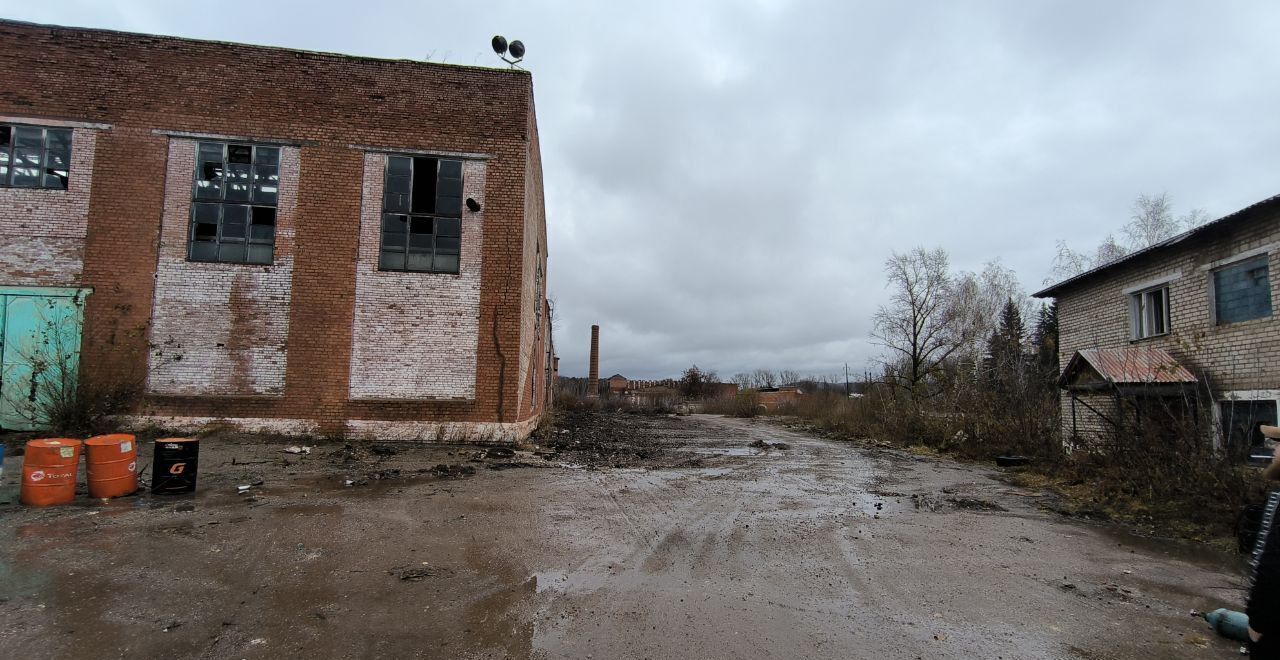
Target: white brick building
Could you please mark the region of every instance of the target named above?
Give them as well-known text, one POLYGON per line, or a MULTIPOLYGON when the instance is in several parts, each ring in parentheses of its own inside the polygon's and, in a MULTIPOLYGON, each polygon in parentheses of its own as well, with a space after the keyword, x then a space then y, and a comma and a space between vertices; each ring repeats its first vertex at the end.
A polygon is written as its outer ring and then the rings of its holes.
POLYGON ((1085 444, 1121 442, 1133 424, 1197 424, 1213 432, 1215 441, 1243 454, 1261 444, 1258 424, 1276 424, 1280 399, 1280 325, 1275 317, 1280 301, 1268 275, 1280 266, 1280 196, 1276 196, 1037 292, 1034 296, 1058 300, 1060 364, 1063 368, 1062 423, 1065 441, 1085 444), (1180 365, 1194 375, 1195 382, 1181 385, 1168 375, 1180 365), (1170 399, 1189 397, 1187 408, 1169 417, 1170 399), (1169 365, 1151 357, 1162 352, 1173 360, 1169 365), (1095 368, 1100 356, 1112 366, 1108 367, 1095 368), (1100 348, 1084 357, 1078 353, 1100 348))

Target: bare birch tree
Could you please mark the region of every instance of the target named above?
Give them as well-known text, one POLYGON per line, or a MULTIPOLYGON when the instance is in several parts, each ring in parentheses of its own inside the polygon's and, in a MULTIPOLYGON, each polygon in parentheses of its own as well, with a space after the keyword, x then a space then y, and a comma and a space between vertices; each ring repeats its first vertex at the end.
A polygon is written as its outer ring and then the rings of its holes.
POLYGON ((1128 254, 1128 250, 1117 242, 1112 234, 1108 234, 1099 245, 1095 251, 1095 255, 1091 264, 1092 268, 1100 267, 1118 260, 1128 254))
POLYGON ((1180 233, 1181 225, 1174 216, 1171 202, 1167 193, 1156 195, 1141 194, 1134 203, 1130 222, 1124 226, 1123 233, 1127 237, 1130 249, 1139 249, 1158 243, 1180 233))
POLYGON ((1092 255, 1073 250, 1063 241, 1057 241, 1057 251, 1045 284, 1062 281, 1120 259, 1132 251, 1142 249, 1173 237, 1184 231, 1203 225, 1211 219, 1205 209, 1195 208, 1180 217, 1175 217, 1172 202, 1167 192, 1156 195, 1140 194, 1133 204, 1130 221, 1121 229, 1127 244, 1121 245, 1111 233, 1099 244, 1092 255))
POLYGON ((995 259, 986 263, 980 273, 962 272, 953 277, 949 293, 950 315, 958 326, 957 338, 963 338, 964 344, 960 350, 963 355, 976 363, 985 349, 985 340, 995 328, 1001 312, 1009 300, 1013 300, 1019 311, 1024 317, 1032 313, 1032 303, 1025 293, 1014 272, 995 259))
POLYGON ((929 394, 926 390, 930 376, 938 372, 945 361, 965 344, 966 338, 963 323, 957 323, 957 309, 951 298, 951 282, 948 272, 948 254, 940 248, 929 250, 918 247, 904 254, 895 253, 885 262, 885 270, 892 293, 890 304, 880 307, 874 318, 873 340, 891 351, 886 363, 896 383, 908 390, 915 401, 929 394))

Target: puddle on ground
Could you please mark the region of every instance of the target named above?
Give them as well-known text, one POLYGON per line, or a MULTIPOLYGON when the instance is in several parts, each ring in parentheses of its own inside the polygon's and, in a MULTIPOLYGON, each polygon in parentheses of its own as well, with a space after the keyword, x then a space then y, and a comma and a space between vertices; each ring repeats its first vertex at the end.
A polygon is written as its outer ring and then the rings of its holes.
POLYGON ((569 572, 561 571, 547 571, 534 573, 531 578, 535 584, 535 593, 576 594, 581 594, 594 592, 611 584, 617 585, 622 578, 622 567, 610 564, 605 570, 599 571, 582 570, 569 572))
POLYGON ((1071 524, 1080 526, 1106 537, 1116 543, 1139 551, 1147 555, 1162 555, 1214 570, 1230 573, 1241 572, 1247 567, 1248 555, 1226 552, 1200 543, 1175 539, 1143 536, 1113 525, 1080 523, 1072 521, 1071 524))
POLYGON ((13 565, 0 560, 0 599, 11 599, 32 597, 44 592, 53 581, 46 572, 29 568, 16 569, 13 565))
POLYGON ((271 510, 274 515, 298 515, 302 516, 315 515, 338 515, 344 513, 344 507, 340 505, 300 504, 290 504, 271 510))
POLYGON ((686 450, 691 452, 706 455, 739 456, 758 456, 765 452, 749 447, 712 447, 710 448, 694 448, 686 450))

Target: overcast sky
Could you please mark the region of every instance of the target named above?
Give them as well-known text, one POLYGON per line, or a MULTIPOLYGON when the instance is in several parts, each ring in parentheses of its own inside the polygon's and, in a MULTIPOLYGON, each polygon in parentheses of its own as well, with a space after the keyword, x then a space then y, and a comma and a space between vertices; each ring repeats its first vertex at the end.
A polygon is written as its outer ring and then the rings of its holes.
POLYGON ((488 44, 493 33, 524 41, 535 83, 550 237, 550 294, 556 305, 556 339, 563 375, 585 375, 590 323, 602 326, 602 373, 649 379, 672 376, 693 362, 728 377, 739 370, 787 368, 817 375, 864 369, 880 351, 868 338, 871 315, 887 297, 881 265, 888 254, 921 245, 945 247, 956 270, 976 270, 997 257, 1033 292, 1046 278, 1057 238, 1086 250, 1125 223, 1137 194, 1169 192, 1179 213, 1200 206, 1216 217, 1280 192, 1280 5, 1264 2, 786 2, 688 2, 387 1, 286 3, 63 0, 55 3, 0 0, 0 15, 9 18, 376 56, 499 65, 488 44))

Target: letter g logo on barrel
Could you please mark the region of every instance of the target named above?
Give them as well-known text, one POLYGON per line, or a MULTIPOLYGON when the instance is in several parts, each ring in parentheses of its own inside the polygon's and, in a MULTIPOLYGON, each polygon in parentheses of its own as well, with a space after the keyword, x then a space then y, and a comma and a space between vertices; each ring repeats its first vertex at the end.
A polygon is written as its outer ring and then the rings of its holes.
POLYGON ((169 472, 170 474, 177 475, 181 474, 185 471, 186 463, 175 463, 170 467, 169 472))

